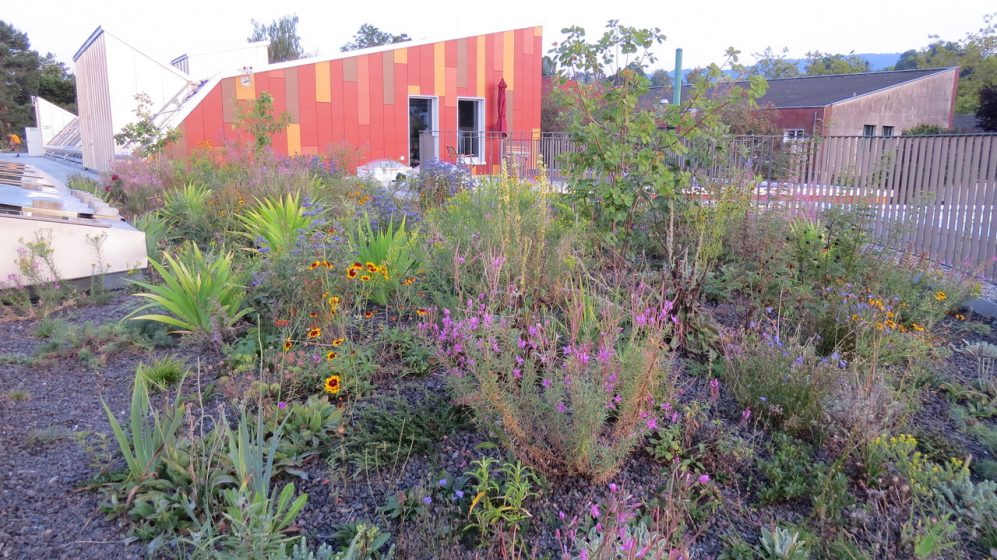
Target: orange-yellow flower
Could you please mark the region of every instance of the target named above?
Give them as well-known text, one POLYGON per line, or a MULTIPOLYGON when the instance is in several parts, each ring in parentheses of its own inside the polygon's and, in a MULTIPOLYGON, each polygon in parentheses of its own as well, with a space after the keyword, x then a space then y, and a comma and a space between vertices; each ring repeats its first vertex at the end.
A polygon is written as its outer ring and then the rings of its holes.
POLYGON ((918 332, 924 332, 926 328, 919 324, 913 322, 912 327, 913 329, 918 332))
POLYGON ((339 393, 341 389, 341 376, 337 374, 333 374, 325 379, 324 384, 324 390, 331 395, 335 395, 339 393))
POLYGON ((327 361, 331 361, 335 359, 337 357, 337 353, 334 351, 330 351, 326 353, 326 359, 327 361))
POLYGON ((359 270, 363 268, 363 265, 359 262, 354 262, 351 267, 352 268, 359 270))
POLYGON ((403 285, 407 286, 412 284, 417 280, 413 277, 407 277, 402 281, 402 285, 403 285))
POLYGON ((958 313, 954 315, 954 318, 960 321, 964 321, 965 320, 965 316, 963 314, 959 313, 958 313))
POLYGON ((340 346, 345 342, 345 338, 341 337, 332 340, 331 344, 335 347, 339 347, 340 346))
POLYGON ((332 268, 332 263, 326 260, 323 260, 321 264, 324 267, 328 269, 332 268))
POLYGON ((309 317, 314 319, 318 317, 318 312, 314 311, 313 311, 309 313, 309 317))
POLYGON ((370 311, 364 313, 364 317, 367 319, 370 319, 374 317, 374 312, 370 311))
POLYGON ((340 304, 341 300, 342 299, 338 296, 330 296, 332 297, 328 297, 328 304, 332 307, 336 307, 340 304))
POLYGON ((934 295, 934 299, 940 302, 945 301, 947 298, 947 294, 943 291, 937 291, 934 295))
POLYGON ((357 277, 358 273, 357 269, 353 268, 351 268, 347 270, 346 275, 348 279, 354 279, 357 277))
POLYGON ((293 347, 293 343, 291 339, 290 338, 286 338, 283 344, 283 348, 285 352, 291 350, 293 347))
POLYGON ((429 313, 426 309, 422 308, 418 308, 415 313, 419 316, 425 316, 429 313))
POLYGON ((316 260, 311 263, 308 268, 310 270, 314 270, 321 266, 321 261, 316 260))
POLYGON ((307 335, 307 339, 314 339, 320 337, 322 332, 320 327, 313 327, 308 331, 307 335))
POLYGON ((365 265, 367 271, 371 273, 376 273, 380 270, 378 266, 372 262, 368 261, 367 261, 365 265))
POLYGON ((371 276, 365 274, 360 277, 360 279, 362 282, 366 282, 371 280, 371 276))

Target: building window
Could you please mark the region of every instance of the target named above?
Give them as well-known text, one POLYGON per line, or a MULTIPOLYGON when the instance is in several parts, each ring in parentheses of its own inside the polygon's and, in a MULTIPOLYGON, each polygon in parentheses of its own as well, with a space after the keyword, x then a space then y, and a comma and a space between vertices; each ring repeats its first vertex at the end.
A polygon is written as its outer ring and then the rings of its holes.
POLYGON ((883 126, 882 129, 882 136, 885 137, 893 137, 894 135, 894 127, 892 126, 883 126))
POLYGON ((457 114, 458 136, 457 146, 458 156, 471 164, 480 165, 485 163, 484 153, 485 135, 484 99, 458 99, 457 114))
POLYGON ((863 137, 874 137, 876 134, 876 125, 864 125, 863 132, 863 137))
POLYGON ((787 142, 804 139, 805 135, 804 129, 784 129, 784 142, 787 142))
POLYGON ((431 161, 438 158, 438 138, 435 137, 438 124, 437 99, 433 97, 409 97, 409 157, 411 166, 417 166, 424 161, 431 161), (423 138, 423 132, 431 133, 423 138))

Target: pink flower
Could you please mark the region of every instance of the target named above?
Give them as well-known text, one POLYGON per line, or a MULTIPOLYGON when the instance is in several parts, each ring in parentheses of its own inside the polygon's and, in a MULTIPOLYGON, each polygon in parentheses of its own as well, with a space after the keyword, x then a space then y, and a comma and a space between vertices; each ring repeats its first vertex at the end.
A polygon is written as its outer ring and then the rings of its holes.
POLYGON ((750 418, 752 413, 750 408, 745 408, 742 413, 741 418, 742 423, 746 423, 748 422, 750 418))
POLYGON ((720 383, 716 378, 712 378, 714 379, 710 379, 709 383, 711 399, 715 401, 719 399, 720 383))
POLYGON ((656 417, 652 416, 647 422, 647 429, 650 430, 655 430, 658 428, 657 419, 656 417))
POLYGON ((280 401, 278 404, 278 409, 283 410, 285 410, 287 405, 287 403, 283 401, 280 401))
POLYGON ((590 515, 594 518, 598 518, 601 514, 601 513, 599 509, 598 504, 592 504, 590 507, 590 515))
POLYGON ((698 479, 698 483, 702 484, 706 484, 710 482, 711 478, 708 474, 702 474, 698 479))
POLYGON ((550 387, 551 386, 551 382, 550 379, 546 378, 545 377, 542 381, 542 385, 545 389, 550 387))
POLYGON ((558 412, 563 414, 566 410, 566 405, 562 402, 558 402, 556 408, 558 412))

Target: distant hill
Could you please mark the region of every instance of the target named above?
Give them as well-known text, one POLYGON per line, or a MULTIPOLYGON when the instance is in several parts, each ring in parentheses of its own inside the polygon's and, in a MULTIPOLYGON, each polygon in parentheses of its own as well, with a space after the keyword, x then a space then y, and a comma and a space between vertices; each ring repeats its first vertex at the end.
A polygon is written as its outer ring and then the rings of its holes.
MULTIPOLYGON (((902 53, 856 53, 857 56, 866 61, 869 62, 871 71, 878 71, 887 70, 893 67, 899 59, 902 53)), ((795 61, 801 73, 805 70, 806 63, 806 59, 790 59, 791 63, 795 61)))

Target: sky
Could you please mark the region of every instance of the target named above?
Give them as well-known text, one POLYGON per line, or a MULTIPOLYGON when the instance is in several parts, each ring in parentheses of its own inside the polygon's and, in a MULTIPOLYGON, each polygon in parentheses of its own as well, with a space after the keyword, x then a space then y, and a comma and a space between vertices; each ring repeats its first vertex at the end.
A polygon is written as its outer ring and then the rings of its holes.
POLYGON ((0 19, 27 33, 35 51, 54 53, 58 59, 71 65, 73 55, 99 24, 142 51, 165 61, 185 53, 205 52, 243 43, 252 31, 251 20, 269 22, 291 12, 298 15, 301 44, 308 54, 333 55, 366 22, 393 33, 406 33, 415 39, 453 37, 538 25, 544 26, 545 50, 561 37, 560 29, 573 25, 583 26, 592 40, 599 36, 610 18, 626 25, 660 28, 668 40, 654 50, 659 60, 652 67, 673 68, 675 47, 682 47, 685 69, 721 61, 728 46, 742 51, 740 62, 750 64, 767 45, 778 51, 788 46, 790 58, 802 58, 810 50, 834 53, 894 53, 925 46, 933 34, 947 40, 958 40, 983 26, 983 15, 997 10, 994 0, 953 0, 943 3, 920 0, 836 0, 823 4, 805 0, 756 0, 752 2, 728 0, 696 0, 644 2, 628 0, 503 0, 499 2, 462 3, 453 0, 333 2, 177 0, 167 2, 103 0, 61 1, 31 0, 3 0, 0 19))

